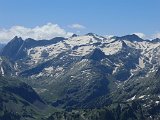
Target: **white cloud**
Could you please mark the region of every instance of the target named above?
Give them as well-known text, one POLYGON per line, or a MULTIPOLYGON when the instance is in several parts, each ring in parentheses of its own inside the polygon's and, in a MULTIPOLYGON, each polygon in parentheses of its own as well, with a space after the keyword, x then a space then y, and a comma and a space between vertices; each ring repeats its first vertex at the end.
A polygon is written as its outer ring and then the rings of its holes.
POLYGON ((153 39, 158 38, 160 38, 160 32, 157 33, 152 35, 152 37, 153 39))
POLYGON ((146 39, 146 35, 143 33, 138 32, 136 33, 132 33, 138 36, 143 39, 146 39))
POLYGON ((158 32, 153 34, 147 35, 143 33, 132 33, 135 34, 141 38, 146 39, 150 39, 150 40, 158 38, 160 38, 160 32, 158 32))
POLYGON ((24 38, 22 39, 31 38, 38 40, 43 39, 50 39, 56 37, 69 37, 74 33, 68 32, 67 32, 63 29, 57 24, 48 23, 48 24, 41 26, 37 26, 33 28, 29 28, 22 26, 14 26, 8 29, 0 29, 0 42, 7 42, 13 38, 14 36, 18 36, 24 38))
POLYGON ((76 29, 85 29, 86 27, 82 25, 78 24, 73 24, 68 26, 71 28, 76 29))

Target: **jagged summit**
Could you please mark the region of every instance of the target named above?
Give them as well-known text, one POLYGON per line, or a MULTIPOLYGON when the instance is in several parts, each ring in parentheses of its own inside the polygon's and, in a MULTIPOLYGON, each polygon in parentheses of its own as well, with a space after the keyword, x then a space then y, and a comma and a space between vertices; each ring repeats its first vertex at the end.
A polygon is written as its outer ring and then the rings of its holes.
POLYGON ((19 49, 24 42, 24 40, 20 37, 15 36, 3 49, 1 53, 2 56, 6 56, 8 58, 14 58, 16 55, 19 49))
POLYGON ((70 37, 77 37, 79 35, 76 34, 74 34, 70 37))
POLYGON ((24 40, 20 37, 16 36, 9 42, 21 41, 22 41, 24 40))

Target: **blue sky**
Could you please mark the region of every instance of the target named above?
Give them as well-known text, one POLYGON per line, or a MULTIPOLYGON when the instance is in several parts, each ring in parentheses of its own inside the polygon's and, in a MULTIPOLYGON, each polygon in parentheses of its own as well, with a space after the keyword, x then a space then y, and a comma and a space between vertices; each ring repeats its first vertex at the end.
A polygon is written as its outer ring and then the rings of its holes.
POLYGON ((14 26, 21 26, 29 28, 33 28, 37 26, 42 26, 48 24, 46 23, 58 24, 58 26, 68 32, 78 33, 82 34, 92 32, 103 35, 123 35, 132 33, 139 32, 149 35, 159 33, 160 29, 160 0, 0 0, 0 30, 4 29, 7 30, 14 26), (80 27, 73 27, 73 24, 78 24, 83 26, 80 27))

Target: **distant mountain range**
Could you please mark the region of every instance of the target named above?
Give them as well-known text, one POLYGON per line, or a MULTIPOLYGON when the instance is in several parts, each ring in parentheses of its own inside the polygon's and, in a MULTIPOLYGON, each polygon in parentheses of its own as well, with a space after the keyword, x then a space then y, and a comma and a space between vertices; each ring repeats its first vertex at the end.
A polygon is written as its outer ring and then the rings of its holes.
MULTIPOLYGON (((145 40, 134 34, 120 37, 115 36, 109 38, 92 33, 87 33, 89 34, 79 36, 75 34, 69 38, 57 37, 50 40, 35 40, 30 38, 25 40, 16 36, 6 45, 2 49, 0 55, 0 67, 1 81, 0 85, 5 86, 2 81, 13 81, 9 79, 16 79, 14 83, 17 87, 17 80, 26 86, 21 88, 11 89, 10 83, 6 83, 9 87, 9 94, 13 94, 17 97, 13 97, 16 101, 23 100, 29 104, 29 109, 35 111, 32 115, 28 111, 25 113, 30 115, 29 119, 45 119, 50 120, 54 119, 79 120, 126 120, 130 119, 135 120, 143 119, 152 120, 160 119, 160 44, 160 40, 159 38, 152 40, 145 40), (39 111, 39 106, 46 108, 44 111, 39 111), (25 92, 25 96, 17 91, 25 92), (39 104, 36 106, 34 101, 38 101, 39 104), (29 91, 33 91, 30 93, 26 93, 29 91), (49 110, 49 113, 44 112, 49 110), (37 113, 44 113, 40 115, 37 113)), ((8 113, 15 113, 10 111, 9 102, 4 103, 6 107, 2 107, 0 116, 5 117, 4 110, 8 113)), ((21 110, 24 103, 15 101, 10 104, 18 104, 21 110)), ((22 114, 16 114, 20 119, 25 118, 22 114)), ((8 93, 8 89, 1 90, 4 91, 8 93)), ((0 100, 4 98, 3 94, 0 99, 0 100)))

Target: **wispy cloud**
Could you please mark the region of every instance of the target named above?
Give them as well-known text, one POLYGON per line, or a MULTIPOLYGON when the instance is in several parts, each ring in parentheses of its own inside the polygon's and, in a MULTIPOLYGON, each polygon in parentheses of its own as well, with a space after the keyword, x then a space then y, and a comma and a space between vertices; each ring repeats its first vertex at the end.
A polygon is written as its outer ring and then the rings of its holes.
POLYGON ((160 38, 160 32, 158 32, 154 34, 153 33, 152 38, 160 38))
POLYGON ((8 29, 3 29, 5 28, 0 29, 0 42, 7 42, 13 38, 15 36, 19 36, 23 38, 24 39, 29 38, 38 39, 36 40, 43 39, 50 39, 56 37, 68 37, 72 35, 74 33, 68 32, 59 26, 58 24, 48 23, 48 24, 40 26, 37 26, 33 28, 29 28, 22 26, 14 26, 8 29))
POLYGON ((70 27, 68 28, 77 29, 85 29, 86 27, 80 24, 73 24, 68 26, 70 27))
POLYGON ((132 33, 138 36, 143 39, 146 39, 147 36, 143 33, 137 32, 136 33, 132 33))
POLYGON ((132 33, 135 34, 141 38, 146 39, 150 39, 150 40, 158 38, 160 38, 160 32, 154 33, 149 35, 142 33, 138 32, 136 33, 132 33))

